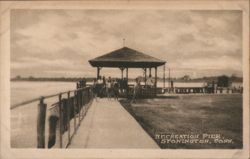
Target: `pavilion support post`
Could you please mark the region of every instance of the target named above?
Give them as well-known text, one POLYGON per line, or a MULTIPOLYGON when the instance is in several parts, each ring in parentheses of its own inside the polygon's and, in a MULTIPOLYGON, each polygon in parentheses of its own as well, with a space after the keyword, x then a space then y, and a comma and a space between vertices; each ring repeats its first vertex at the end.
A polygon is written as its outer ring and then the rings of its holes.
POLYGON ((128 68, 126 68, 126 78, 128 81, 128 68))
POLYGON ((102 68, 98 67, 97 68, 97 80, 99 78, 100 74, 100 69, 102 68))
POLYGON ((163 86, 165 92, 165 67, 166 65, 164 63, 163 72, 163 86))
POLYGON ((155 67, 155 96, 157 93, 157 67, 155 67))
POLYGON ((169 89, 169 93, 173 91, 173 87, 172 89, 173 86, 172 85, 170 73, 170 68, 168 68, 169 75, 168 76, 168 80, 169 78, 168 82, 169 84, 168 85, 169 89))
POLYGON ((152 76, 151 72, 151 68, 149 68, 149 76, 152 76))
POLYGON ((123 79, 123 74, 124 68, 122 67, 120 68, 121 72, 121 79, 123 79))
POLYGON ((124 69, 122 69, 122 74, 121 78, 123 79, 123 73, 124 69))
POLYGON ((145 77, 144 78, 145 85, 146 87, 147 75, 147 68, 144 68, 145 77))

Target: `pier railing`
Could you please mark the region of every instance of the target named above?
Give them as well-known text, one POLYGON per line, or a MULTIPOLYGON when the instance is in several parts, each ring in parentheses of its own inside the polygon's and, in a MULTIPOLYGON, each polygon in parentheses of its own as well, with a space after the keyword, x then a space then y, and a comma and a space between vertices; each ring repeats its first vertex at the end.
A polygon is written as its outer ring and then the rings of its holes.
POLYGON ((93 96, 92 86, 88 86, 74 90, 67 91, 38 98, 27 101, 17 104, 11 106, 11 109, 13 109, 27 105, 29 105, 33 103, 38 102, 37 110, 37 114, 36 133, 37 131, 36 140, 36 148, 50 148, 54 147, 59 148, 67 148, 70 144, 72 139, 80 125, 80 124, 92 102, 93 96), (53 98, 53 102, 51 102, 50 98, 53 98), (49 104, 49 107, 46 106, 49 104))

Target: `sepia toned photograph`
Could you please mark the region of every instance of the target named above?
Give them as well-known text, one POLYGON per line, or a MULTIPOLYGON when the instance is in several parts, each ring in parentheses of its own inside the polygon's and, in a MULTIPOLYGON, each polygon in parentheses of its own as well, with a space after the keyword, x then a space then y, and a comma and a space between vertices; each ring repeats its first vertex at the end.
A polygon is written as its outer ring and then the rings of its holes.
MULTIPOLYGON (((137 4, 128 6, 122 4, 92 7, 76 7, 75 3, 68 3, 69 7, 59 2, 53 3, 44 2, 34 8, 25 3, 24 7, 18 3, 9 7, 7 23, 9 29, 1 28, 1 45, 8 41, 9 46, 5 45, 9 53, 6 59, 9 63, 0 65, 7 67, 5 77, 8 85, 3 86, 1 81, 1 89, 6 92, 1 98, 1 106, 4 99, 8 100, 5 108, 1 108, 1 130, 1 148, 7 144, 4 156, 25 158, 22 152, 31 157, 44 158, 48 156, 72 158, 78 154, 84 158, 104 158, 115 157, 120 158, 147 157, 157 158, 172 157, 166 154, 174 153, 173 158, 190 158, 204 152, 201 158, 212 158, 218 151, 218 157, 244 158, 249 151, 249 142, 249 104, 249 50, 246 36, 246 15, 249 16, 249 8, 239 4, 242 9, 227 8, 221 4, 219 9, 206 9, 195 7, 179 8, 155 7, 141 7, 137 4), (132 155, 117 155, 119 151, 124 154, 132 155), (186 157, 184 152, 191 152, 186 157), (57 3, 61 5, 56 7, 57 3), (47 5, 51 7, 42 7, 47 5)), ((4 9, 2 14, 6 13, 4 9)))
POLYGON ((16 148, 112 148, 209 149, 213 148, 226 149, 242 149, 242 95, 243 91, 242 56, 242 12, 233 10, 225 11, 207 11, 129 10, 11 10, 11 147, 16 148))

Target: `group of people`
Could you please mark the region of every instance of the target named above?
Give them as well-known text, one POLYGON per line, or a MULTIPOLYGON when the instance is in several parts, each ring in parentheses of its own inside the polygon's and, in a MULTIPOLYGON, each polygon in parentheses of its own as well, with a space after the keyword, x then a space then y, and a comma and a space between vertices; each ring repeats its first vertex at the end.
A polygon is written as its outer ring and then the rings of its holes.
POLYGON ((105 76, 101 77, 96 78, 98 79, 94 79, 93 87, 94 93, 96 97, 106 97, 110 100, 112 97, 117 100, 118 100, 119 96, 119 93, 125 93, 125 92, 127 89, 127 81, 124 79, 121 80, 116 78, 114 79, 110 78, 112 77, 105 78, 105 76))
MULTIPOLYGON (((140 79, 138 78, 136 78, 135 83, 132 89, 129 88, 128 84, 128 80, 125 78, 121 79, 108 77, 109 78, 102 77, 100 76, 96 79, 94 79, 93 88, 93 90, 95 97, 106 97, 110 100, 112 98, 116 99, 114 100, 118 100, 118 99, 121 94, 127 96, 129 95, 131 98, 131 102, 136 102, 136 98, 137 99, 140 97, 142 88, 140 79)), ((146 82, 145 83, 145 87, 148 88, 153 88, 154 86, 154 81, 152 77, 150 75, 146 82)))

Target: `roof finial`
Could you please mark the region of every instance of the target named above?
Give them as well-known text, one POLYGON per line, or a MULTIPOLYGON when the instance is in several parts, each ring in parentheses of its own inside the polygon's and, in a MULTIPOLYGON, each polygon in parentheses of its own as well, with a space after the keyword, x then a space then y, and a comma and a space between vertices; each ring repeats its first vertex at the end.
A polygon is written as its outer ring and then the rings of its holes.
POLYGON ((127 39, 123 38, 123 47, 125 47, 125 40, 127 39))

